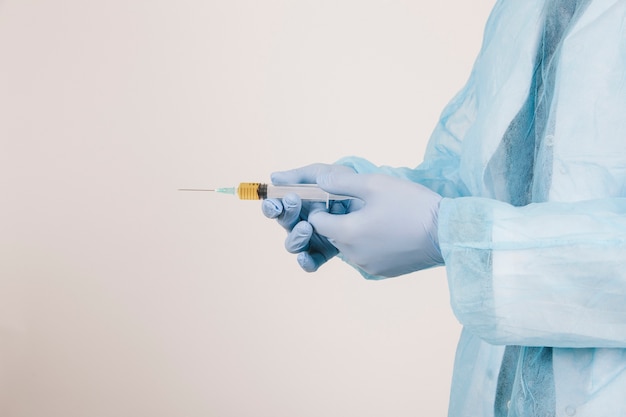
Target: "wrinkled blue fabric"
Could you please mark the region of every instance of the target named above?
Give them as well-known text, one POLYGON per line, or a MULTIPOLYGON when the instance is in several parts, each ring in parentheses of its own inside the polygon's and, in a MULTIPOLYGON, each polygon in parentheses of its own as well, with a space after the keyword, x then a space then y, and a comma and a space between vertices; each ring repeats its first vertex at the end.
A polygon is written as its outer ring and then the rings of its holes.
POLYGON ((424 161, 416 168, 377 167, 357 157, 340 161, 361 173, 382 172, 420 182, 443 196, 439 213, 439 241, 445 262, 452 307, 463 328, 457 351, 448 416, 626 416, 626 1, 600 0, 577 2, 534 0, 501 0, 496 3, 486 27, 483 45, 466 86, 446 107, 428 145, 424 161), (533 147, 506 144, 506 136, 515 128, 526 129, 533 147), (527 115, 517 119, 526 106, 531 109, 532 133, 528 130, 527 115), (575 7, 568 19, 555 15, 575 2, 575 7), (546 35, 547 25, 556 26, 546 35))

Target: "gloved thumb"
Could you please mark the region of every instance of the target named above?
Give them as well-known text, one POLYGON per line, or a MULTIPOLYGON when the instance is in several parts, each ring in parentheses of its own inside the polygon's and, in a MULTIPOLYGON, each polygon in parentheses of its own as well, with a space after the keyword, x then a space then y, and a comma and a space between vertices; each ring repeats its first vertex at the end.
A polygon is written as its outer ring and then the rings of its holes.
POLYGON ((333 171, 354 172, 354 169, 341 165, 333 165, 318 163, 313 164, 286 171, 280 171, 272 173, 271 177, 272 183, 276 185, 295 184, 314 184, 317 177, 326 173, 333 171))
POLYGON ((280 171, 272 173, 271 178, 272 183, 276 185, 311 183, 315 183, 315 179, 319 172, 321 172, 324 168, 324 164, 313 164, 286 171, 280 171))
POLYGON ((308 222, 312 225, 315 232, 324 237, 337 248, 337 239, 343 240, 345 237, 344 233, 346 217, 351 215, 339 215, 333 214, 323 211, 317 211, 309 215, 308 222))

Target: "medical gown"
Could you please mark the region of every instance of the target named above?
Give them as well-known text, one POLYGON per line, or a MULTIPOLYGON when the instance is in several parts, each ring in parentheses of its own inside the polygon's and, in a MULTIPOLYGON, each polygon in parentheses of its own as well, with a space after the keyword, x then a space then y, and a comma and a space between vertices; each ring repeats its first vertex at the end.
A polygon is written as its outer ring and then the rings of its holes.
POLYGON ((444 196, 439 212, 439 238, 448 278, 452 308, 463 328, 456 355, 449 411, 449 417, 554 416, 626 416, 626 1, 604 0, 575 1, 498 0, 487 23, 483 44, 465 88, 447 105, 431 137, 423 162, 416 168, 376 167, 362 159, 352 158, 342 161, 360 172, 385 172, 424 184, 444 196))

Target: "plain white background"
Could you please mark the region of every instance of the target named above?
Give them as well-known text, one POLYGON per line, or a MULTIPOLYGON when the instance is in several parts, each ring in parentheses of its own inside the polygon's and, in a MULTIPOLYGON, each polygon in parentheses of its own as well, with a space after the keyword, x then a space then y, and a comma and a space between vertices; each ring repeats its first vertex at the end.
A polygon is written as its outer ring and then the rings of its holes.
POLYGON ((361 155, 380 165, 416 166, 441 110, 468 78, 492 1, 324 0, 109 0, 0 0, 0 413, 3 417, 146 416, 445 416, 455 346, 460 328, 450 310, 443 268, 380 282, 368 282, 337 259, 315 274, 305 274, 283 249, 284 231, 261 215, 259 202, 243 202, 229 196, 179 193, 176 188, 227 186, 243 181, 267 181, 271 172, 314 162, 331 162, 345 155, 361 155))

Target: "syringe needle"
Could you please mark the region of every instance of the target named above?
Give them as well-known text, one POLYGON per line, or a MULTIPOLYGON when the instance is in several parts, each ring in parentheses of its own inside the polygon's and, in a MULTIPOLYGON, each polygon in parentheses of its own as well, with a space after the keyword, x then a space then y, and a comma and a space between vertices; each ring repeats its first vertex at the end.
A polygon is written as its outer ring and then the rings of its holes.
POLYGON ((214 192, 217 190, 213 189, 178 189, 178 191, 209 191, 214 192))

